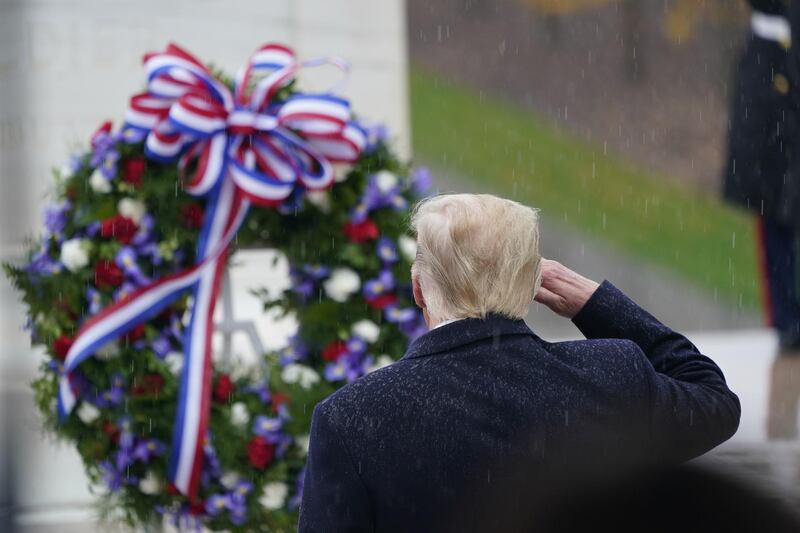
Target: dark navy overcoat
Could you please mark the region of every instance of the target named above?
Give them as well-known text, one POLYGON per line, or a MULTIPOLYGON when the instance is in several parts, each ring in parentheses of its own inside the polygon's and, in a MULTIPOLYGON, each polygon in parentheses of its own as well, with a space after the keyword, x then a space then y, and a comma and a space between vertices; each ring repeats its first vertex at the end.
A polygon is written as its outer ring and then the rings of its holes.
POLYGON ((588 340, 553 343, 542 340, 522 321, 491 315, 484 319, 465 319, 433 329, 413 342, 403 358, 340 389, 314 409, 299 531, 383 531, 510 530, 510 516, 523 515, 535 506, 537 495, 549 494, 557 480, 588 472, 593 466, 625 460, 681 461, 698 456, 729 438, 738 428, 740 409, 738 398, 727 386, 720 368, 684 337, 662 324, 609 283, 604 282, 573 321, 588 340))

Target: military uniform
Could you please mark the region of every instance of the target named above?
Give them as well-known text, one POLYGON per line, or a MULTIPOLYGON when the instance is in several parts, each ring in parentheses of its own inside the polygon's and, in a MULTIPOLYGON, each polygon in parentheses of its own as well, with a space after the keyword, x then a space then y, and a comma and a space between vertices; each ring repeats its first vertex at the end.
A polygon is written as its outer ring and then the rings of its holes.
MULTIPOLYGON (((741 59, 731 107, 727 162, 724 177, 724 198, 756 213, 758 246, 768 321, 778 330, 782 346, 800 346, 800 302, 796 288, 796 235, 800 226, 798 197, 800 185, 800 114, 800 77, 793 64, 795 54, 800 66, 800 45, 791 46, 792 24, 789 17, 800 2, 790 4, 789 0, 751 0, 751 34, 741 59)), ((800 18, 796 17, 795 35, 800 35, 800 18)))

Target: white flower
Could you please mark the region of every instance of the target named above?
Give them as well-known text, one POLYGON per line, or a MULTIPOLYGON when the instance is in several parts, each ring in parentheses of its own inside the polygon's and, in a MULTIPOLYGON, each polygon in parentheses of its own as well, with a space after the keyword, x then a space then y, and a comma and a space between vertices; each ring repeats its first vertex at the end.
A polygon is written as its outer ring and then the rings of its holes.
POLYGON ((130 198, 122 198, 117 205, 119 214, 132 220, 137 224, 139 224, 141 220, 146 213, 146 207, 143 202, 130 198))
POLYGON ((386 170, 380 170, 375 176, 375 182, 378 188, 382 193, 386 193, 396 186, 397 186, 398 182, 397 176, 390 172, 386 170))
POLYGON ((394 361, 391 356, 387 355, 388 354, 383 354, 378 357, 376 361, 368 370, 368 372, 372 372, 391 365, 394 361))
POLYGON ((352 333, 368 343, 373 343, 378 339, 380 332, 379 326, 373 322, 367 319, 363 319, 352 325, 352 333))
POLYGON ((325 291, 330 298, 335 301, 341 303, 345 302, 350 295, 358 291, 360 287, 360 279, 357 273, 351 269, 347 268, 338 268, 333 270, 330 276, 323 284, 325 291))
POLYGON ((321 211, 324 213, 330 213, 331 209, 330 193, 325 190, 320 190, 318 191, 308 191, 306 195, 309 202, 317 207, 321 211))
POLYGON ((99 169, 95 169, 90 178, 89 183, 91 187, 94 192, 99 193, 105 194, 111 192, 112 189, 110 181, 104 177, 102 173, 99 169))
POLYGON ((295 441, 297 445, 306 456, 308 453, 310 441, 310 438, 308 434, 304 435, 296 436, 295 441))
POLYGON ((231 420, 234 425, 238 427, 244 427, 248 423, 250 419, 250 415, 247 408, 245 404, 241 402, 235 402, 231 407, 231 420))
POLYGON ((78 409, 77 414, 81 421, 88 425, 95 421, 100 415, 100 411, 96 407, 90 403, 84 401, 78 409))
POLYGON ((70 272, 75 272, 85 267, 89 263, 88 250, 90 243, 83 239, 71 239, 63 242, 61 248, 60 261, 70 272))
POLYGON ((164 361, 169 368, 171 373, 176 376, 180 375, 183 365, 183 354, 179 352, 174 351, 170 352, 165 356, 164 361))
POLYGON ((160 493, 162 488, 162 484, 159 478, 154 474, 152 470, 148 470, 144 478, 140 481, 138 486, 140 491, 144 494, 149 495, 154 495, 160 493))
POLYGON ((288 492, 288 486, 282 482, 269 482, 264 487, 263 495, 260 497, 259 502, 266 508, 272 510, 280 509, 284 506, 288 492))
POLYGON ((309 367, 303 367, 300 378, 300 384, 303 389, 310 389, 314 385, 320 381, 320 376, 316 371, 309 367))
POLYGON ((232 471, 226 471, 220 478, 220 482, 225 488, 230 490, 234 488, 236 484, 242 477, 236 472, 232 471))
POLYGON ((59 179, 61 180, 65 180, 73 176, 72 168, 68 165, 63 165, 59 171, 59 179))
POLYGON ((417 251, 417 245, 416 240, 410 237, 405 235, 401 235, 398 239, 398 246, 401 254, 405 257, 407 261, 412 262, 415 260, 417 251))
POLYGON ((120 352, 118 344, 116 340, 112 340, 97 350, 94 355, 98 359, 106 361, 118 356, 120 352))
POLYGON ((314 384, 318 383, 320 379, 319 375, 316 371, 309 367, 301 364, 291 363, 282 369, 281 378, 285 383, 290 384, 299 383, 302 388, 307 389, 311 388, 314 384))
POLYGON ((352 165, 345 163, 334 163, 332 164, 334 175, 334 182, 339 183, 346 181, 349 173, 352 169, 352 165))

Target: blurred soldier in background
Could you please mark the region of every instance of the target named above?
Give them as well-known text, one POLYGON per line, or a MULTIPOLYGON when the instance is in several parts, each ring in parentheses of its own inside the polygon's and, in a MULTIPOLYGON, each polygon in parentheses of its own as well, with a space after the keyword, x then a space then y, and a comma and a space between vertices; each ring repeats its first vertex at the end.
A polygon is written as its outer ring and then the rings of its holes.
MULTIPOLYGON (((800 56, 796 46, 790 50, 792 33, 788 18, 789 0, 749 0, 751 8, 751 35, 740 62, 731 110, 727 165, 724 177, 724 195, 727 200, 754 211, 757 215, 758 252, 767 321, 778 331, 781 347, 800 348, 800 305, 796 283, 796 255, 800 205, 794 199, 800 196, 800 161, 791 161, 800 158, 800 135, 798 111, 800 81, 790 70, 790 56, 800 56)), ((800 35, 800 25, 795 34, 800 35)))

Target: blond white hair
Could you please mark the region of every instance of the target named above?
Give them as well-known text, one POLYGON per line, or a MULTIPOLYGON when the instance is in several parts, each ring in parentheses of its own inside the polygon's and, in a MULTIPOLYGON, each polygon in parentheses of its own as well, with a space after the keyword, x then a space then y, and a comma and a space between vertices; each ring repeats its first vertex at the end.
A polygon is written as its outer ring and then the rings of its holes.
POLYGON ((538 211, 516 202, 485 194, 446 194, 425 199, 416 205, 411 215, 411 226, 417 237, 417 255, 411 270, 419 281, 432 324, 449 319, 472 317, 484 317, 491 312, 514 318, 524 317, 539 285, 541 272, 538 211))

